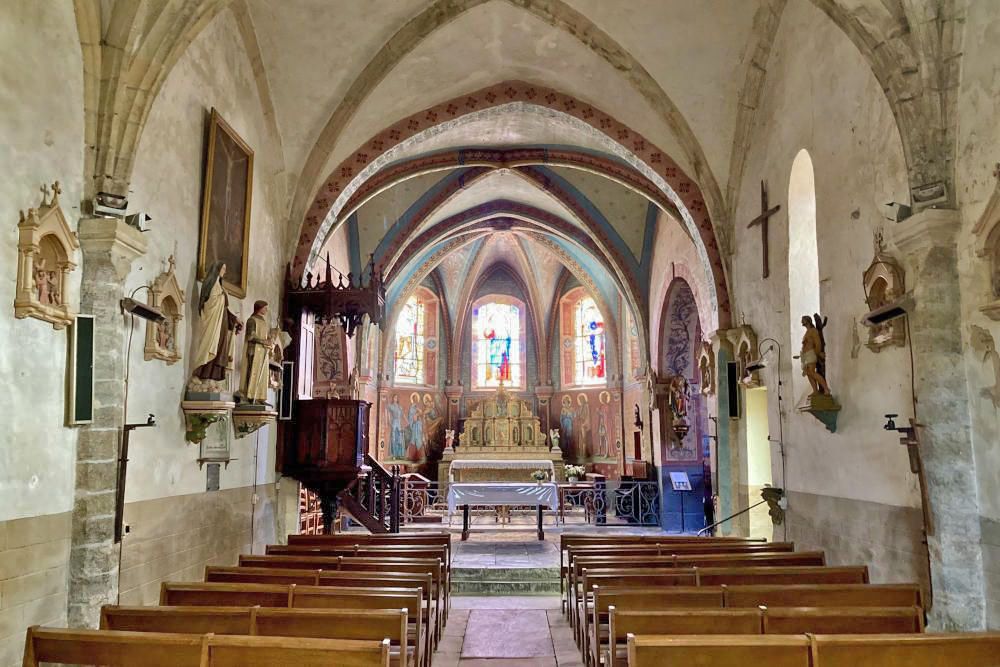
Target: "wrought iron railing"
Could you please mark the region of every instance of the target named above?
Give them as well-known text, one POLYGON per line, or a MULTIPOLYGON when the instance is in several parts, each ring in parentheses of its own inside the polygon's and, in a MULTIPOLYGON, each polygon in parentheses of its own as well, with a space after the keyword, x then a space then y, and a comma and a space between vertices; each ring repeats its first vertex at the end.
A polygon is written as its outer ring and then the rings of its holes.
MULTIPOLYGON (((560 485, 560 508, 548 508, 549 513, 554 514, 558 523, 568 525, 610 525, 657 526, 660 520, 660 497, 657 482, 608 480, 591 483, 560 485)), ((423 523, 448 520, 447 493, 447 483, 419 480, 406 480, 402 485, 401 524, 423 523)), ((524 506, 524 512, 518 512, 519 508, 512 508, 514 515, 523 514, 520 521, 527 525, 535 522, 534 507, 524 506)), ((488 506, 473 506, 473 510, 480 514, 495 513, 495 508, 488 506)))

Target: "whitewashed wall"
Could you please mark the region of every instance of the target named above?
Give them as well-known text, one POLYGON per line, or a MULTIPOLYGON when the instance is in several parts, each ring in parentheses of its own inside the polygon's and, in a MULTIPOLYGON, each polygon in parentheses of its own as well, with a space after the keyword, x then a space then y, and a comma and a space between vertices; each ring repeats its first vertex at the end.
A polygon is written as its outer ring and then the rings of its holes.
MULTIPOLYGON (((900 413, 904 420, 911 414, 908 356, 904 348, 891 348, 876 354, 863 346, 868 332, 858 324, 866 308, 861 275, 873 257, 873 231, 889 223, 882 217, 886 201, 908 201, 905 167, 900 139, 889 106, 867 63, 845 35, 807 0, 790 0, 781 19, 754 128, 734 224, 736 253, 733 259, 734 318, 752 325, 760 339, 771 337, 781 341, 787 471, 786 487, 790 493, 788 537, 801 546, 825 547, 833 562, 870 563, 874 581, 912 580, 922 572, 917 484, 895 435, 882 430, 885 413, 900 413), (803 396, 792 395, 792 375, 801 373, 796 359, 804 330, 789 328, 788 187, 793 159, 803 147, 809 151, 815 171, 820 290, 823 314, 830 318, 827 330, 828 378, 842 409, 836 434, 829 433, 819 421, 792 408, 803 396), (760 229, 745 227, 760 211, 759 180, 767 180, 772 203, 781 203, 782 211, 770 220, 771 278, 760 280, 760 229)), ((770 429, 777 436, 777 392, 771 368, 762 372, 769 385, 770 429)), ((772 456, 775 480, 781 483, 780 458, 776 450, 772 456)))
MULTIPOLYGON (((0 4, 0 163, 5 171, 0 183, 0 307, 0 386, 6 387, 0 417, 0 522, 22 517, 65 512, 72 508, 76 433, 64 425, 67 332, 35 319, 15 320, 13 312, 17 260, 18 210, 38 206, 41 199, 40 185, 59 179, 63 192, 61 199, 64 212, 75 230, 83 179, 84 129, 82 60, 71 2, 8 2, 0 4)), ((80 269, 71 276, 71 303, 78 304, 80 269)))

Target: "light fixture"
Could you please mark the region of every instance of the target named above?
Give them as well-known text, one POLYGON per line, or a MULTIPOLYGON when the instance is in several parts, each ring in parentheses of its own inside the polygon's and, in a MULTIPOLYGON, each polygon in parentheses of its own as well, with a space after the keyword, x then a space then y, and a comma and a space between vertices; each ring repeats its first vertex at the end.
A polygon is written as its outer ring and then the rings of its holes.
POLYGON ((152 322, 157 323, 165 321, 166 317, 160 310, 148 304, 137 301, 130 297, 127 297, 121 300, 121 305, 122 311, 152 322))
POLYGON ((912 215, 912 208, 908 205, 892 201, 885 204, 885 206, 888 210, 888 215, 884 216, 889 220, 898 223, 903 221, 912 215))
POLYGON ((862 323, 869 327, 875 327, 895 319, 908 315, 915 308, 915 302, 911 295, 904 295, 904 296, 887 304, 883 305, 871 310, 862 317, 862 323))
POLYGON ((98 216, 107 217, 123 218, 128 204, 127 198, 123 196, 105 192, 98 192, 95 196, 92 202, 93 213, 98 216))

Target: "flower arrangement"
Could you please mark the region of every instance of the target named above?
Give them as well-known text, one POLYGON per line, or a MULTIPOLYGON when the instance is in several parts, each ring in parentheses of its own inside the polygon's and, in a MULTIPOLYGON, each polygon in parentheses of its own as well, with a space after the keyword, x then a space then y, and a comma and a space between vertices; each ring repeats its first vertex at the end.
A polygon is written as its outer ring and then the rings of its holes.
POLYGON ((531 474, 531 478, 537 482, 540 483, 548 480, 548 473, 541 469, 535 469, 531 474))
POLYGON ((565 467, 565 473, 567 477, 570 481, 574 481, 584 476, 586 472, 585 466, 575 465, 569 465, 565 467))

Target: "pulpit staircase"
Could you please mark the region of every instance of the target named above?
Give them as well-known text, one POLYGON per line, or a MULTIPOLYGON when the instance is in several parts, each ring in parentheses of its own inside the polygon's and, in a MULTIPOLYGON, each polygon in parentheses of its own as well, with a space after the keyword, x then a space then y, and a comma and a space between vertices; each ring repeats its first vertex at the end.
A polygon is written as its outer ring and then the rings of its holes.
POLYGON ((357 477, 342 491, 337 495, 340 508, 357 521, 373 534, 398 533, 400 529, 401 501, 401 479, 398 470, 395 466, 391 472, 369 454, 365 454, 363 466, 357 477))

